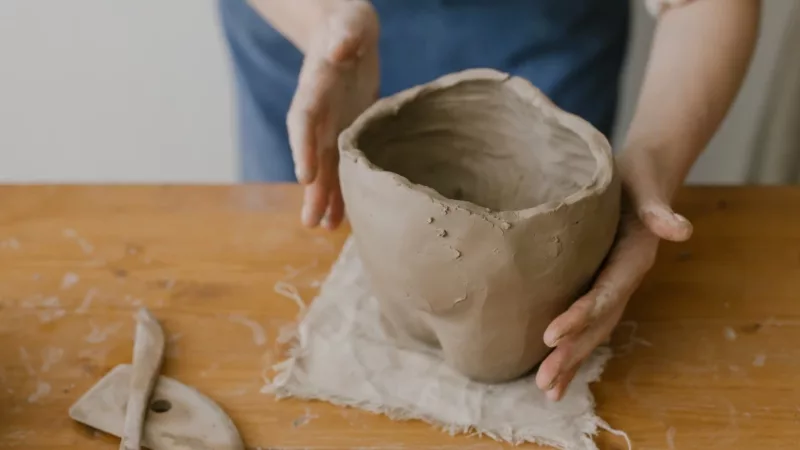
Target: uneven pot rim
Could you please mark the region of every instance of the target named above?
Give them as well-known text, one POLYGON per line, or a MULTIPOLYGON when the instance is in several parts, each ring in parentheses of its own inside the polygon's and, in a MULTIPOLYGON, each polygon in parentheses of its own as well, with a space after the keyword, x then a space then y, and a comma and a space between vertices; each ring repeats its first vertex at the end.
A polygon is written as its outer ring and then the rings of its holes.
POLYGON ((587 198, 600 195, 608 189, 613 180, 615 168, 610 144, 606 137, 587 121, 556 106, 545 94, 526 79, 492 69, 478 68, 457 72, 440 77, 431 82, 404 90, 392 96, 379 99, 358 116, 352 124, 340 133, 338 140, 340 157, 347 158, 356 164, 385 176, 394 181, 401 188, 424 194, 431 199, 445 206, 466 210, 471 213, 486 217, 505 213, 512 214, 517 218, 526 218, 541 214, 545 214, 578 203, 587 198), (428 186, 412 182, 407 178, 376 165, 356 145, 356 141, 365 129, 381 118, 395 115, 407 104, 429 93, 450 88, 462 83, 483 80, 503 82, 513 89, 520 97, 539 109, 547 117, 555 118, 559 123, 579 136, 586 144, 596 163, 595 169, 589 182, 563 199, 550 201, 528 208, 513 210, 493 211, 469 201, 448 198, 428 186))

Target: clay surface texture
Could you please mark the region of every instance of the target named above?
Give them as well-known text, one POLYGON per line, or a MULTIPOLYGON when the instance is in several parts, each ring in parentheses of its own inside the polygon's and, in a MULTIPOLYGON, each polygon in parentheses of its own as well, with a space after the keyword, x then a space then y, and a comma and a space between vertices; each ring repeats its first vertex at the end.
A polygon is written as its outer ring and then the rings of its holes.
POLYGON ((586 290, 613 242, 619 216, 620 188, 609 143, 604 136, 585 121, 561 110, 528 81, 487 69, 475 69, 449 75, 376 102, 340 135, 340 174, 343 193, 356 246, 387 325, 396 333, 441 349, 444 361, 473 380, 499 383, 520 377, 533 369, 550 350, 542 341, 546 326, 586 290))

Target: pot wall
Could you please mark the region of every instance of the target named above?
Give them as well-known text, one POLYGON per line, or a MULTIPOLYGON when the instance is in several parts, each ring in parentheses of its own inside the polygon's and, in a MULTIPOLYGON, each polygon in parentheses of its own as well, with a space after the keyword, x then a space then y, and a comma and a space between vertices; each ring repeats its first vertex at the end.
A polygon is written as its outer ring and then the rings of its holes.
MULTIPOLYGON (((385 316, 399 332, 431 345, 440 346, 443 358, 458 371, 475 380, 489 382, 507 381, 525 374, 543 359, 550 350, 543 342, 543 333, 551 321, 568 307, 586 289, 612 245, 619 216, 620 185, 615 172, 605 188, 569 204, 561 203, 557 208, 533 215, 516 212, 494 212, 467 202, 448 199, 429 189, 409 182, 366 162, 364 155, 357 151, 341 151, 340 174, 343 194, 356 245, 385 316)), ((357 136, 349 136, 351 142, 357 142, 357 136)), ((345 135, 340 144, 349 140, 345 135)))

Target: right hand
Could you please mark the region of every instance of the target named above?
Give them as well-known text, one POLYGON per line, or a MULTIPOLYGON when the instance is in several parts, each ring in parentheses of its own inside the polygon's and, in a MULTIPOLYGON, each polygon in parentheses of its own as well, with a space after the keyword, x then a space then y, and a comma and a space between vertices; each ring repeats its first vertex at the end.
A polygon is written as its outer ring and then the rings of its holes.
POLYGON ((379 82, 379 60, 378 49, 379 27, 377 14, 369 1, 363 0, 331 1, 312 35, 299 76, 298 85, 287 116, 287 128, 298 180, 305 188, 301 220, 305 226, 315 227, 321 223, 326 229, 334 230, 344 218, 344 206, 338 177, 338 134, 378 98, 379 82))

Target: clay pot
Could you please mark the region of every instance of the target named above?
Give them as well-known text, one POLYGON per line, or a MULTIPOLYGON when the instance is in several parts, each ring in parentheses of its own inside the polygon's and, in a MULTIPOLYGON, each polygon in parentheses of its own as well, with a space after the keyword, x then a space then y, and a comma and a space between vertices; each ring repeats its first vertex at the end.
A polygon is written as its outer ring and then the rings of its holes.
POLYGON ((585 291, 613 243, 619 216, 620 187, 607 139, 586 121, 559 109, 526 80, 487 69, 476 69, 452 74, 376 102, 339 136, 341 184, 355 243, 384 314, 394 328, 415 339, 440 347, 444 358, 454 368, 476 381, 501 382, 524 375, 536 366, 550 350, 542 341, 547 325, 585 291))

